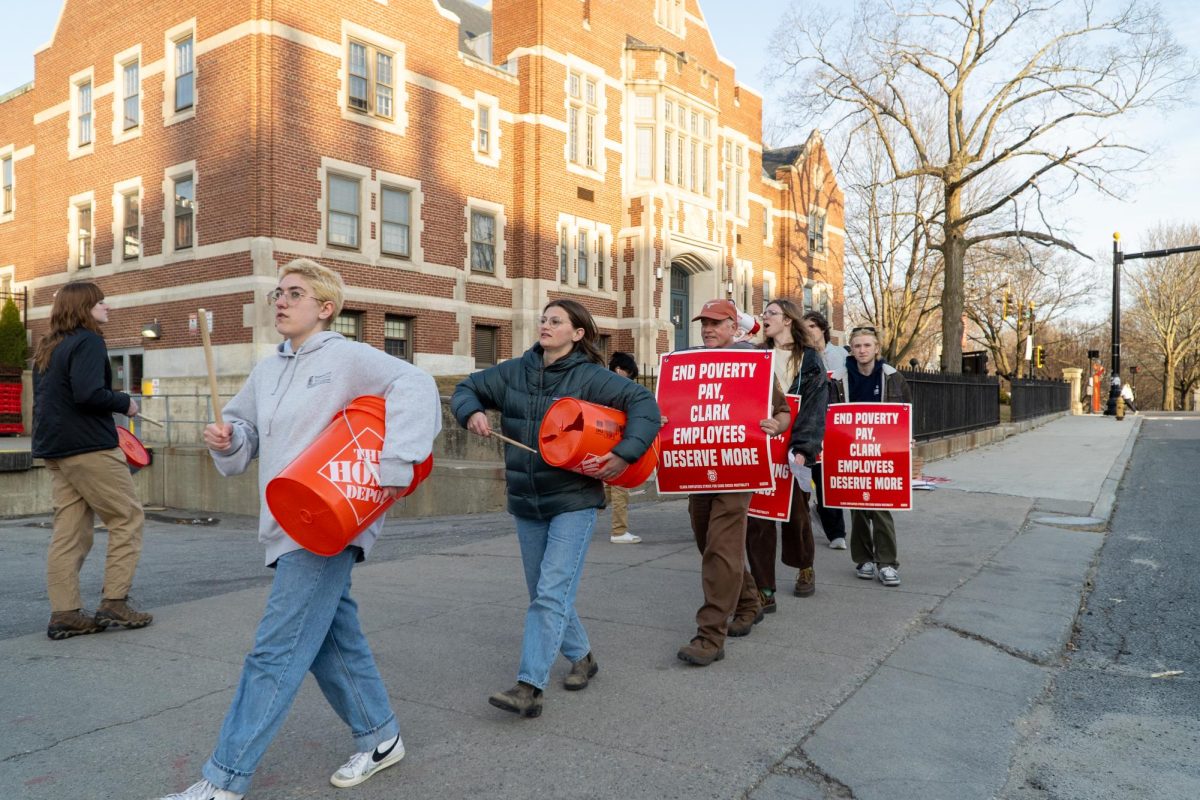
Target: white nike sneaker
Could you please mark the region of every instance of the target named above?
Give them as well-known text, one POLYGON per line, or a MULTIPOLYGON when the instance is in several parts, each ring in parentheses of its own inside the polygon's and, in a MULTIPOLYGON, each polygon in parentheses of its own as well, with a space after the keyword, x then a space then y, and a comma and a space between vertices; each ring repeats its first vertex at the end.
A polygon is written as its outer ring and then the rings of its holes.
POLYGON ((245 795, 217 788, 207 780, 201 780, 181 793, 168 795, 160 800, 241 800, 245 795))
POLYGON ((341 788, 353 787, 366 781, 376 773, 399 762, 405 756, 405 749, 399 735, 392 739, 384 742, 371 751, 356 753, 330 777, 330 781, 333 786, 341 788))

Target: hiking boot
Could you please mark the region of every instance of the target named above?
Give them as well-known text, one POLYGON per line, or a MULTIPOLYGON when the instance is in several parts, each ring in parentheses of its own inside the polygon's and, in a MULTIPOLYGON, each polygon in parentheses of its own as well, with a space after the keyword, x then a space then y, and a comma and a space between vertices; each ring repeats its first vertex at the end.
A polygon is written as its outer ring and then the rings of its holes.
POLYGON ((47 636, 53 640, 60 640, 76 636, 96 633, 103 630, 103 626, 97 623, 95 618, 80 609, 67 611, 52 612, 47 629, 47 636))
POLYGON ((489 703, 498 708, 531 718, 539 716, 542 710, 542 690, 523 682, 518 682, 512 689, 496 693, 489 697, 489 703))
POLYGON ((128 597, 117 600, 103 599, 96 613, 96 622, 101 626, 106 627, 134 629, 144 627, 150 624, 153 619, 152 614, 136 611, 128 602, 128 597))
POLYGON ((878 580, 885 586, 890 587, 900 586, 900 579, 897 568, 890 566, 883 566, 878 568, 877 575, 878 580))
POLYGON ((331 776, 330 782, 334 787, 345 788, 355 786, 366 781, 376 773, 399 762, 405 755, 405 749, 400 736, 398 735, 376 747, 371 751, 360 752, 355 754, 331 776))
POLYGON ((752 630, 754 625, 758 624, 764 619, 765 610, 760 607, 755 609, 753 613, 745 613, 735 616, 728 626, 727 635, 735 637, 740 637, 748 635, 752 630))
POLYGON ((763 614, 771 614, 776 613, 777 609, 776 599, 774 593, 768 594, 760 592, 760 601, 763 614))
POLYGON ((591 678, 598 673, 598 665, 593 655, 589 652, 584 658, 572 663, 571 669, 564 680, 564 688, 573 691, 581 690, 587 687, 591 678))
POLYGON ((202 780, 182 792, 165 796, 160 800, 241 800, 245 795, 227 790, 219 789, 207 780, 202 780))
POLYGON ((816 592, 814 568, 805 568, 800 570, 796 580, 794 591, 794 595, 798 597, 807 597, 812 595, 816 592))
POLYGON ((716 661, 722 660, 725 656, 724 650, 705 639, 696 636, 688 645, 681 647, 677 653, 677 658, 681 660, 697 666, 706 666, 716 661))
POLYGON ((875 564, 872 562, 864 562, 856 566, 856 575, 861 579, 870 580, 875 577, 875 564))

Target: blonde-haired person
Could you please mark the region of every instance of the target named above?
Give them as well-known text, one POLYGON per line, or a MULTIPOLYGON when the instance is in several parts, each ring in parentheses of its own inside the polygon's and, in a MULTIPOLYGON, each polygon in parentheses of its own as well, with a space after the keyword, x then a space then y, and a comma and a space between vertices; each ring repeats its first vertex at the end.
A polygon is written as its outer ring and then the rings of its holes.
POLYGON ((34 408, 32 455, 44 459, 51 481, 54 510, 53 530, 47 558, 47 584, 51 613, 46 635, 56 640, 98 632, 107 627, 141 628, 151 623, 152 615, 132 609, 127 598, 141 553, 144 517, 124 456, 119 448, 113 413, 137 416, 138 404, 126 393, 112 390, 112 372, 101 326, 108 321, 109 308, 99 287, 94 282, 69 282, 56 292, 50 315, 50 332, 38 342, 33 364, 34 408), (94 516, 99 515, 108 530, 108 544, 101 601, 94 616, 82 609, 79 572, 92 547, 94 516))
POLYGON ((329 780, 336 787, 353 787, 400 760, 405 752, 396 718, 350 593, 352 567, 367 557, 384 524, 382 517, 365 529, 338 554, 326 558, 304 550, 279 526, 262 496, 268 483, 318 438, 335 414, 360 395, 377 395, 385 398, 386 430, 379 467, 379 483, 386 494, 394 496, 413 481, 414 467, 428 457, 441 426, 440 400, 434 380, 422 370, 365 344, 350 341, 328 328, 343 306, 344 290, 339 274, 308 259, 298 259, 281 268, 277 288, 267 293, 277 331, 284 339, 273 354, 256 364, 245 385, 224 409, 225 424, 206 426, 203 439, 222 475, 241 474, 257 457, 260 494, 259 539, 266 549, 266 565, 274 570, 270 594, 214 751, 202 768, 202 780, 170 800, 241 800, 270 742, 281 727, 307 672, 311 672, 331 707, 350 729, 356 752, 329 780))
MULTIPOLYGON (((869 402, 912 403, 911 394, 906 380, 896 368, 881 359, 879 335, 874 327, 865 325, 852 329, 850 338, 851 356, 843 367, 833 372, 837 402, 869 402)), ((869 580, 876 577, 884 586, 899 586, 897 543, 894 522, 889 510, 852 510, 850 551, 859 578, 869 580)))

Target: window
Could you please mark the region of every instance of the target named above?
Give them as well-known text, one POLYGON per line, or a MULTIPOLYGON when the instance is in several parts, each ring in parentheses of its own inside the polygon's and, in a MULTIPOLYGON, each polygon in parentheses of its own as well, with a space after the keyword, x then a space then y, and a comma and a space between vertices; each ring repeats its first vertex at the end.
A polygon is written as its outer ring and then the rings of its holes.
POLYGON ((328 194, 327 211, 328 215, 327 236, 327 243, 332 246, 358 249, 359 243, 359 190, 360 184, 358 179, 334 174, 328 176, 328 194))
POLYGON ((81 147, 93 142, 92 115, 92 83, 88 81, 78 85, 76 98, 77 104, 77 146, 81 147))
POLYGON ((664 131, 664 152, 663 156, 664 170, 664 181, 670 184, 672 176, 671 159, 673 146, 671 130, 664 131))
POLYGON ((140 205, 138 192, 123 195, 123 244, 122 256, 123 260, 133 260, 139 258, 141 254, 140 227, 140 205))
POLYGON ((654 115, 655 103, 654 97, 649 95, 636 95, 634 105, 635 117, 638 119, 653 119, 654 115))
POLYGON ((490 153, 490 111, 489 107, 481 105, 478 110, 478 148, 481 153, 490 153))
MULTIPOLYGON (((706 196, 710 194, 709 166, 711 155, 711 147, 706 144, 703 148, 703 159, 701 163, 701 193, 706 196)), ((706 126, 706 135, 707 133, 707 124, 706 126)))
POLYGON ((14 206, 14 163, 12 157, 5 157, 0 166, 0 172, 2 176, 0 185, 2 193, 0 197, 0 213, 8 214, 13 212, 14 206))
POLYGON ((394 54, 357 41, 351 40, 349 44, 349 82, 348 103, 351 110, 369 114, 391 120, 394 115, 393 101, 394 97, 394 54))
POLYGON ((174 250, 192 248, 194 236, 194 180, 191 174, 174 179, 174 250))
POLYGON ((344 311, 335 317, 331 325, 330 329, 335 332, 339 333, 349 340, 354 341, 362 341, 362 312, 350 311, 344 311))
POLYGON ((699 110, 694 110, 681 103, 666 101, 664 108, 664 180, 681 188, 707 195, 709 190, 708 173, 708 160, 712 150, 707 138, 712 127, 709 118, 699 110))
POLYGON ((589 240, 589 235, 587 230, 582 230, 578 232, 577 243, 577 281, 580 286, 586 286, 588 282, 588 266, 589 254, 588 250, 589 240))
POLYGON ((598 337, 597 348, 605 364, 609 362, 611 355, 612 336, 609 334, 600 334, 598 337))
POLYGON ((810 282, 807 281, 803 289, 803 309, 805 312, 814 310, 814 285, 810 282))
POLYGON ((810 254, 820 254, 824 252, 824 237, 825 215, 817 211, 812 211, 808 216, 808 245, 810 254))
POLYGON ((77 257, 76 267, 81 268, 91 267, 92 263, 92 243, 93 239, 92 220, 92 205, 77 207, 76 225, 77 245, 76 249, 77 257))
POLYGON ((568 130, 567 155, 569 161, 591 168, 596 166, 596 120, 598 112, 597 105, 597 86, 594 80, 582 76, 574 72, 568 72, 568 86, 569 104, 567 110, 567 124, 568 130))
POLYGON ((381 190, 382 197, 381 208, 381 249, 383 253, 404 258, 411 258, 410 234, 411 230, 411 195, 409 191, 385 186, 381 190))
POLYGON ((597 289, 605 289, 605 257, 606 253, 605 248, 605 240, 603 234, 598 234, 597 239, 597 254, 596 263, 597 289))
POLYGON ((732 211, 735 216, 741 217, 746 213, 743 204, 743 185, 746 179, 746 173, 743 165, 744 159, 744 149, 742 145, 734 146, 730 140, 726 139, 723 146, 724 160, 724 193, 723 208, 728 211, 732 211))
POLYGON ((193 36, 187 36, 174 43, 175 64, 174 79, 174 108, 176 112, 185 110, 193 107, 195 102, 194 79, 193 36))
POLYGON ((654 129, 650 127, 637 127, 636 132, 637 149, 636 176, 640 179, 653 179, 653 163, 654 129))
POLYGON ((560 230, 559 277, 561 283, 567 283, 569 276, 569 235, 568 228, 564 226, 560 230))
POLYGON ((412 318, 392 315, 386 315, 384 325, 384 350, 388 355, 412 362, 412 318))
POLYGON ((125 65, 122 70, 122 84, 123 130, 128 130, 137 127, 140 123, 140 110, 139 95, 140 91, 139 70, 139 64, 136 60, 125 65))
POLYGON ((492 326, 474 325, 473 350, 476 369, 482 369, 495 365, 498 360, 498 351, 497 346, 498 338, 498 329, 492 326))
POLYGON ((480 272, 495 273, 496 219, 493 215, 472 209, 470 218, 471 236, 471 270, 480 272))

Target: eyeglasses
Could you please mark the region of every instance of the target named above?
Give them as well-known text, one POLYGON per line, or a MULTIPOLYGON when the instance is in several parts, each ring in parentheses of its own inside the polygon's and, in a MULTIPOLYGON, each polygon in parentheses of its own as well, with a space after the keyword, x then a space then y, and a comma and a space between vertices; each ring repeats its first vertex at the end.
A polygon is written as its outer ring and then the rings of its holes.
POLYGON ((861 332, 867 332, 873 334, 877 334, 876 328, 872 326, 859 326, 851 329, 851 335, 861 332))
POLYGON ((266 301, 270 306, 276 303, 282 298, 286 298, 285 305, 291 306, 300 302, 304 299, 312 296, 297 288, 286 289, 277 288, 265 294, 266 301))
POLYGON ((762 312, 761 319, 766 319, 770 317, 783 316, 783 312, 776 310, 769 310, 762 312))
POLYGON ((543 316, 539 318, 539 325, 546 325, 552 327, 558 327, 571 324, 569 320, 556 317, 549 317, 543 316))

